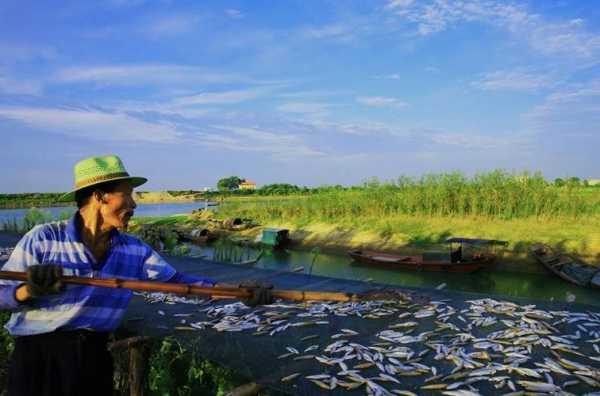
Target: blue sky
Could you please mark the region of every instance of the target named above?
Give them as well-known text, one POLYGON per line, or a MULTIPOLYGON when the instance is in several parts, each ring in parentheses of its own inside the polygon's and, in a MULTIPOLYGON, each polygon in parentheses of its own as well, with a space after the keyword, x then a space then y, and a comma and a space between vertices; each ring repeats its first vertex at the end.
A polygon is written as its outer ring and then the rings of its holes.
POLYGON ((552 1, 508 2, 495 0, 267 1, 211 1, 125 0, 46 2, 4 0, 0 5, 0 192, 64 191, 71 188, 73 163, 89 155, 120 154, 131 173, 151 179, 144 189, 186 189, 214 186, 219 178, 236 174, 263 184, 285 182, 301 185, 357 184, 374 175, 385 181, 401 176, 460 170, 467 174, 494 169, 541 171, 547 178, 571 176, 600 179, 600 4, 594 1, 552 1))

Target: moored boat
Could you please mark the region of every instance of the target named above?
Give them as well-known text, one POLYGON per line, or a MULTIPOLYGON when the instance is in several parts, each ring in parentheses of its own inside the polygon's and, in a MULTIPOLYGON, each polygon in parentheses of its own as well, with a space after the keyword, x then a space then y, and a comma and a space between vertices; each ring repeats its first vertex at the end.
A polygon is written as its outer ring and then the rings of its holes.
POLYGON ((260 243, 274 247, 282 247, 289 242, 289 230, 282 228, 265 228, 262 232, 260 239, 260 243))
POLYGON ((459 238, 451 238, 446 241, 451 247, 448 252, 428 252, 417 255, 396 255, 363 250, 353 250, 348 253, 358 263, 396 269, 423 271, 452 272, 474 272, 494 262, 497 256, 488 248, 495 245, 506 245, 507 243, 503 241, 481 239, 459 238), (477 249, 468 249, 463 249, 464 246, 477 247, 477 249), (453 248, 454 243, 458 245, 458 248, 453 248))
POLYGON ((592 266, 570 255, 564 254, 556 251, 548 245, 538 243, 530 246, 530 251, 534 258, 544 266, 548 271, 571 283, 584 287, 600 287, 600 268, 592 266))
POLYGON ((213 241, 217 239, 217 235, 216 235, 209 230, 205 228, 197 228, 187 232, 181 232, 181 238, 199 245, 203 245, 213 241))

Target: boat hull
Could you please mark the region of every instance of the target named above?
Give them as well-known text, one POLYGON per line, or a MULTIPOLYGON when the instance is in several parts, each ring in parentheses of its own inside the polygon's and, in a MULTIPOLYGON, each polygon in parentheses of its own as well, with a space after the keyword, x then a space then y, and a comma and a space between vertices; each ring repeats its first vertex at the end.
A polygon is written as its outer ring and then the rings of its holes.
POLYGON ((485 255, 476 260, 459 262, 441 261, 424 259, 422 255, 408 256, 403 256, 384 254, 375 252, 361 251, 352 251, 348 254, 358 263, 371 266, 384 267, 382 268, 416 271, 449 272, 467 273, 477 271, 490 264, 494 261, 495 257, 490 255, 485 255))
POLYGON ((536 244, 529 248, 534 258, 539 262, 550 272, 566 281, 582 287, 600 287, 600 270, 599 268, 595 275, 590 275, 588 280, 581 280, 567 274, 563 269, 567 266, 572 266, 582 268, 590 272, 593 267, 580 261, 568 255, 555 252, 551 247, 543 244, 536 244))

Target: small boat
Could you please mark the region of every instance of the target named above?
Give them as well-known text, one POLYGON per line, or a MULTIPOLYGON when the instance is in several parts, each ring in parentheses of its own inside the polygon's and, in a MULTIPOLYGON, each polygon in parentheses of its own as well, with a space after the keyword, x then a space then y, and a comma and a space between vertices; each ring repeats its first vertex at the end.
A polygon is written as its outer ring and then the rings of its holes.
POLYGON ((531 246, 530 251, 534 258, 544 266, 548 271, 571 283, 584 287, 600 287, 600 268, 588 264, 572 256, 557 252, 549 246, 544 244, 539 243, 531 246))
POLYGON ((205 228, 197 228, 187 232, 181 232, 181 238, 189 241, 199 245, 204 245, 217 239, 217 235, 216 235, 209 230, 205 228))
POLYGON ((233 264, 249 267, 251 267, 255 265, 261 258, 263 254, 263 251, 261 250, 257 257, 253 259, 245 260, 238 262, 234 262, 233 264))
POLYGON ((289 240, 289 230, 282 228, 265 228, 262 232, 260 239, 260 243, 274 247, 281 247, 285 245, 289 240))
POLYGON ((445 241, 450 245, 450 252, 428 252, 417 255, 395 255, 363 250, 353 250, 348 253, 356 262, 363 264, 378 266, 394 269, 400 269, 422 271, 451 272, 473 272, 493 263, 497 256, 488 248, 497 245, 506 245, 507 242, 494 240, 463 238, 451 238, 445 241), (462 248, 469 245, 469 249, 462 248), (471 249, 471 247, 477 247, 477 249, 471 249), (454 248, 455 243, 459 246, 454 248))

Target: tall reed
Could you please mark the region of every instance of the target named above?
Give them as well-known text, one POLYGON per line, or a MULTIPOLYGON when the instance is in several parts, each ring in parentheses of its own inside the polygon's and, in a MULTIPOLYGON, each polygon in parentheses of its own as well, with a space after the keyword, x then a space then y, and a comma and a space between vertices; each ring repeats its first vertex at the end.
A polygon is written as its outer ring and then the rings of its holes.
POLYGON ((417 179, 403 176, 392 182, 381 183, 371 180, 360 187, 323 189, 303 199, 282 202, 270 201, 253 204, 228 204, 221 208, 222 213, 264 220, 280 219, 287 220, 306 219, 328 221, 355 218, 381 218, 400 215, 439 217, 444 216, 463 216, 494 218, 507 220, 533 217, 550 219, 567 217, 575 219, 582 216, 595 216, 600 214, 600 191, 588 193, 585 188, 572 186, 558 187, 545 181, 541 174, 524 173, 516 175, 499 170, 486 173, 481 173, 469 178, 458 172, 427 175, 417 179))

